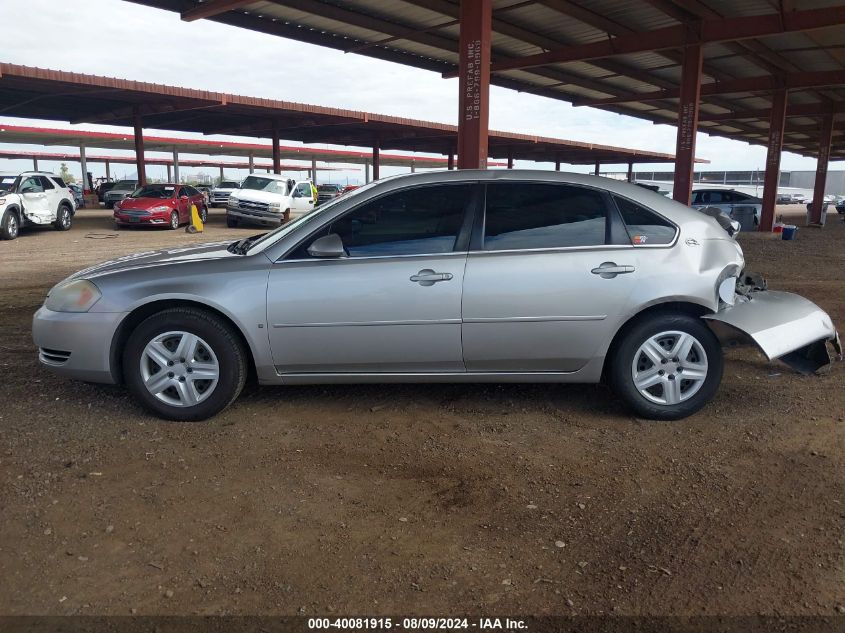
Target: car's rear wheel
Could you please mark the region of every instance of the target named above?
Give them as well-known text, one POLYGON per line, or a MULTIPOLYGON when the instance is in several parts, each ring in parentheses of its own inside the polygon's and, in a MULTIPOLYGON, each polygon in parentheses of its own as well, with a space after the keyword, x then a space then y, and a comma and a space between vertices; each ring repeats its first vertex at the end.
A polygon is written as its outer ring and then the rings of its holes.
POLYGON ((179 216, 178 212, 174 210, 171 212, 170 219, 170 229, 175 230, 179 228, 180 223, 179 216))
POLYGON ((66 231, 70 229, 72 224, 72 217, 71 210, 64 204, 58 208, 56 219, 54 223, 54 229, 61 231, 66 231))
POLYGON ((689 416, 699 410, 712 399, 720 383, 723 370, 723 357, 719 341, 709 328, 698 318, 690 315, 665 313, 651 316, 634 323, 624 334, 611 359, 610 382, 615 392, 640 416, 651 419, 676 420, 689 416))
POLYGON ((7 240, 13 240, 17 238, 19 231, 19 225, 17 216, 14 212, 10 210, 3 216, 2 223, 0 226, 0 239, 7 240))
POLYGON ((247 374, 247 360, 245 351, 236 334, 219 318, 202 310, 193 308, 172 308, 152 315, 142 322, 131 334, 123 353, 123 370, 129 390, 147 409, 166 419, 182 421, 200 421, 216 415, 235 400, 243 388, 247 374))
POLYGON ((228 215, 227 214, 226 220, 226 224, 228 228, 234 228, 238 227, 238 220, 235 218, 228 215))

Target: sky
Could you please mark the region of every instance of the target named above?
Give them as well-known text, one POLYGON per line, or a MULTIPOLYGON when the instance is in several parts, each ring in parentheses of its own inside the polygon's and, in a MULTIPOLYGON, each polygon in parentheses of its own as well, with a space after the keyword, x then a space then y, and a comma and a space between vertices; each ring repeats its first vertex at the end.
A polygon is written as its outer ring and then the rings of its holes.
MULTIPOLYGON (((436 73, 206 21, 182 22, 176 14, 117 0, 2 0, 4 15, 38 16, 34 19, 5 21, 1 62, 108 76, 201 89, 381 113, 448 123, 457 122, 457 79, 444 79, 436 73)), ((569 103, 492 86, 490 106, 491 129, 674 153, 676 128, 590 108, 573 108, 569 103)), ((696 154, 711 161, 706 170, 749 170, 765 168, 765 147, 698 133, 696 154)), ((782 170, 815 170, 815 160, 784 152, 782 170)), ((352 167, 347 171, 331 172, 331 180, 355 182, 365 178, 361 167, 352 167)), ((94 125, 71 126, 65 123, 40 121, 36 125, 110 131, 120 128, 94 125)), ((2 170, 32 168, 29 161, 2 161, 2 170)), ((135 172, 132 166, 113 166, 113 175, 129 175, 135 172)), ((148 177, 165 177, 165 167, 148 166, 148 177)), ((27 120, 0 116, 0 124, 34 124, 27 120)), ((49 148, 26 146, 36 151, 73 152, 75 148, 49 148)), ((93 164, 88 167, 95 177, 104 173, 104 166, 93 164)), ((40 161, 40 169, 57 170, 59 165, 40 161)), ((382 167, 383 176, 408 170, 382 167)), ((80 175, 79 164, 68 164, 71 173, 80 175)), ((534 163, 517 160, 516 167, 534 167, 534 163)), ((246 176, 246 171, 227 170, 227 175, 246 176)), ((586 166, 572 166, 571 171, 588 171, 586 166)), ((240 140, 230 136, 208 136, 212 138, 240 140)), ((110 153, 92 148, 91 153, 110 153)))

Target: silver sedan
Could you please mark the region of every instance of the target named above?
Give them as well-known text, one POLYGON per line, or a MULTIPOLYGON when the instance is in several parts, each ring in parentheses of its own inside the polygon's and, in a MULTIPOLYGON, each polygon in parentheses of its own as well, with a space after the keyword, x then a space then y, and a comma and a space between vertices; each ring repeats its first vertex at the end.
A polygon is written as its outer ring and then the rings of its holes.
POLYGON ((43 364, 65 376, 96 382, 125 383, 140 403, 163 418, 196 421, 215 415, 236 399, 251 371, 261 384, 381 382, 608 382, 637 415, 658 419, 677 419, 694 413, 712 399, 723 374, 722 343, 736 340, 755 344, 771 359, 779 358, 807 373, 829 363, 826 341, 839 342, 830 317, 813 303, 796 295, 766 290, 760 280, 744 272, 744 259, 730 220, 705 215, 637 186, 604 178, 544 171, 437 171, 385 179, 361 188, 271 232, 237 241, 130 255, 83 270, 54 286, 34 317, 33 334, 43 364))

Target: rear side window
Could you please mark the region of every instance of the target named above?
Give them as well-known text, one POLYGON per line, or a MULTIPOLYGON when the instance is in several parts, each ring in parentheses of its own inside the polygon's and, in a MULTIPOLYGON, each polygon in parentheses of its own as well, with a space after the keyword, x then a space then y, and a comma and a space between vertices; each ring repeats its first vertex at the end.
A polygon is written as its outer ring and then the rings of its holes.
POLYGON ((351 257, 406 255, 448 253, 454 250, 472 190, 472 185, 446 185, 416 188, 389 194, 361 206, 333 222, 329 232, 338 233, 351 257))
POLYGON ((672 224, 652 211, 638 204, 624 198, 614 196, 614 200, 620 212, 632 243, 636 245, 656 245, 669 244, 674 240, 676 229, 672 224))
POLYGON ((594 190, 570 185, 525 183, 494 183, 487 186, 484 238, 484 250, 534 249, 604 245, 607 241, 607 209, 602 194, 594 190))
POLYGON ((42 186, 45 191, 55 189, 55 185, 51 182, 49 178, 43 176, 39 176, 42 186))
POLYGON ((52 176, 53 179, 57 184, 60 188, 67 188, 67 186, 63 179, 57 176, 52 176))

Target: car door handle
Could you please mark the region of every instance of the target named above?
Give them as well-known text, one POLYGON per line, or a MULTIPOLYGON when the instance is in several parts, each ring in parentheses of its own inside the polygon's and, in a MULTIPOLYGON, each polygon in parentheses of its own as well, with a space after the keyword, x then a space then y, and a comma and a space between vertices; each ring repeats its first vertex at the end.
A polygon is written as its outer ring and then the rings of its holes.
POLYGON ((410 281, 418 283, 422 286, 430 286, 438 282, 451 280, 454 276, 450 273, 438 273, 431 269, 424 269, 415 274, 410 277, 410 281))
POLYGON ((591 270, 592 274, 600 275, 602 278, 607 279, 614 278, 616 275, 621 274, 633 273, 635 270, 634 266, 628 265, 618 265, 614 262, 604 262, 597 267, 591 270))

